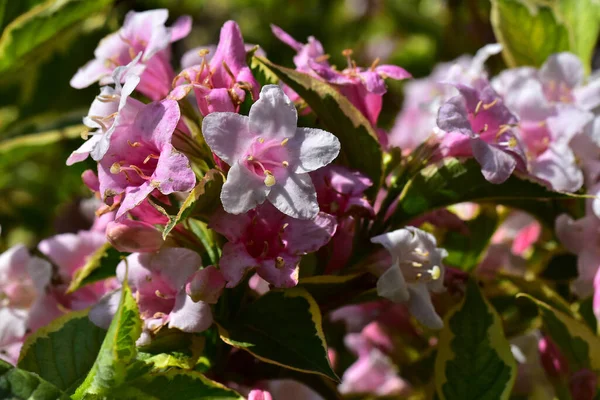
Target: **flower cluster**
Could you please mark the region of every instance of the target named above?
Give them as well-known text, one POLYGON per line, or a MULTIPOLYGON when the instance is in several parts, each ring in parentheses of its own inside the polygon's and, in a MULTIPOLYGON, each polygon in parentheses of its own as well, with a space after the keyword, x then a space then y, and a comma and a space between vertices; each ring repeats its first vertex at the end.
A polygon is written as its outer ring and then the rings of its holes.
MULTIPOLYGON (((280 82, 269 81, 255 71, 257 63, 267 69, 264 52, 245 43, 239 26, 231 20, 223 24, 218 44, 193 49, 182 57, 180 72, 174 71, 171 44, 190 34, 191 18, 183 16, 167 27, 168 11, 129 12, 121 29, 105 38, 94 52, 95 58, 79 70, 70 82, 75 89, 100 82, 100 91, 82 122, 88 129, 83 143, 67 160, 68 165, 84 161, 96 166, 81 175, 90 192, 95 215, 90 230, 60 234, 41 241, 33 252, 19 244, 0 255, 0 357, 16 363, 22 343, 39 328, 70 311, 87 310, 93 324, 108 329, 126 291, 131 290, 143 324, 135 345, 146 348, 160 342, 166 331, 187 334, 208 346, 213 339, 251 352, 253 367, 268 358, 248 343, 259 328, 244 325, 242 340, 230 335, 249 308, 265 296, 305 299, 317 335, 325 342, 321 323, 341 326, 337 345, 325 346, 325 362, 342 377, 336 389, 340 395, 411 396, 418 380, 397 367, 416 360, 406 347, 429 353, 438 343, 437 331, 448 328, 449 305, 464 297, 469 273, 486 280, 509 274, 525 280, 527 260, 546 231, 531 215, 494 204, 499 185, 516 179, 556 195, 583 190, 595 197, 600 190, 600 80, 586 79, 581 61, 571 53, 553 54, 540 69, 525 67, 506 70, 491 79, 484 67, 487 58, 501 52, 500 45, 487 45, 472 58, 464 57, 436 68, 431 76, 407 83, 405 102, 390 133, 378 125, 387 79, 404 80, 412 76, 401 67, 374 62, 367 68, 357 66, 350 49, 343 52, 348 64, 343 70, 331 64, 322 44, 312 35, 304 45, 273 24, 272 33, 295 51, 294 70, 316 85, 325 85, 346 99, 344 111, 351 122, 364 121, 356 132, 328 132, 316 120, 301 118, 312 111, 318 116, 332 99, 316 101, 317 93, 279 72, 280 82), (425 168, 436 167, 451 159, 479 166, 485 188, 462 197, 446 189, 427 193, 414 178, 425 168), (382 156, 374 169, 358 170, 348 146, 358 146, 371 143, 382 156), (83 281, 107 252, 121 253, 109 279, 83 281), (486 242, 468 242, 476 256, 457 257, 457 247, 492 226, 486 242), (438 207, 467 200, 491 204, 461 203, 447 209, 438 207)), ((600 319, 600 202, 589 198, 585 216, 560 215, 555 221, 556 236, 567 250, 577 255, 578 273, 572 291, 582 298, 593 296, 593 312, 600 319)), ((291 391, 305 399, 323 397, 295 380, 260 377, 243 373, 215 377, 252 399, 287 399, 291 391)), ((529 336, 545 370, 570 382, 573 396, 592 381, 588 369, 569 370, 550 338, 537 332, 529 336)), ((241 355, 219 347, 216 376, 241 355)), ((525 366, 532 359, 522 355, 513 343, 514 358, 525 366)), ((256 316, 280 316, 268 307, 256 316)))

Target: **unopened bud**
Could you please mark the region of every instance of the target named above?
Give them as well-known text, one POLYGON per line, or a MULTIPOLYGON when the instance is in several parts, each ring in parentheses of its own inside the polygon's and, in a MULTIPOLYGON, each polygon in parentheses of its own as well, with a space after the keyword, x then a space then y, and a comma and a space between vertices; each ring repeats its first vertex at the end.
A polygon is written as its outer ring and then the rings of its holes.
POLYGON ((583 369, 576 372, 571 376, 569 383, 569 389, 573 400, 592 400, 595 398, 598 376, 592 371, 587 369, 583 369))
POLYGON ((538 347, 541 363, 547 375, 551 378, 556 378, 564 376, 568 373, 568 362, 562 354, 557 346, 553 343, 549 337, 545 336, 539 340, 538 347))
POLYGON ((255 389, 250 392, 248 396, 248 400, 273 400, 272 396, 271 395, 268 391, 264 391, 259 389, 255 389))
POLYGON ((119 222, 113 221, 108 224, 106 230, 106 235, 109 242, 118 250, 122 252, 137 252, 141 253, 158 251, 164 242, 162 237, 162 233, 152 225, 145 222, 126 219, 119 222))

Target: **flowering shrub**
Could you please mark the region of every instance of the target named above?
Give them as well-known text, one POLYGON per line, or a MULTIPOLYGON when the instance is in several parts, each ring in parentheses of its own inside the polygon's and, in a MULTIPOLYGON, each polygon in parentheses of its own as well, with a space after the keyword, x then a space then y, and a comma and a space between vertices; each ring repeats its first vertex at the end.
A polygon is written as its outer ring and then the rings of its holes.
MULTIPOLYGON (((0 255, 0 366, 0 398, 145 399, 246 399, 255 400, 368 398, 510 399, 523 398, 595 399, 599 397, 600 233, 600 79, 588 68, 600 21, 584 14, 600 11, 591 0, 583 11, 566 1, 555 7, 534 4, 535 14, 516 1, 492 0, 492 18, 498 43, 486 45, 476 53, 438 66, 430 76, 414 80, 406 69, 374 60, 370 66, 358 66, 350 50, 343 51, 348 65, 335 66, 321 42, 311 35, 306 44, 272 24, 272 34, 297 53, 286 67, 272 62, 259 45, 248 45, 236 21, 224 22, 218 43, 193 49, 177 61, 172 46, 192 32, 192 17, 183 16, 170 23, 167 9, 127 13, 121 28, 100 41, 90 60, 69 81, 77 90, 99 83, 100 87, 83 121, 83 139, 65 162, 74 168, 82 165, 87 211, 94 219, 77 233, 61 233, 44 239, 34 248, 16 244, 0 255), (390 131, 379 121, 391 81, 406 81, 404 105, 390 131), (543 40, 557 47, 528 48, 528 58, 509 23, 519 20, 527 30, 543 29, 543 40), (508 67, 491 74, 485 63, 501 52, 508 67), (572 35, 562 43, 561 29, 572 35)), ((23 26, 55 18, 58 25, 89 2, 69 0, 35 8, 7 29, 14 41, 23 26)), ((2 35, 0 52, 12 43, 2 35)))

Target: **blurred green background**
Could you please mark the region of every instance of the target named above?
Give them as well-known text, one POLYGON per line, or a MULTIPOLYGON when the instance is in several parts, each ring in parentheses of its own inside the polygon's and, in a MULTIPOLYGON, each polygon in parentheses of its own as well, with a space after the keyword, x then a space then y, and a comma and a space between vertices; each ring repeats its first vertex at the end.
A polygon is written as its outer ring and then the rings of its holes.
MULTIPOLYGON (((234 19, 239 23, 247 43, 260 44, 273 62, 292 67, 293 50, 277 40, 271 33, 270 23, 277 24, 301 42, 312 34, 322 42, 333 63, 343 68, 346 62, 340 52, 350 47, 359 65, 369 66, 377 56, 383 62, 401 65, 416 77, 428 75, 436 63, 452 59, 464 53, 472 53, 483 45, 495 41, 489 21, 489 0, 322 0, 227 0, 213 1, 191 0, 98 0, 94 2, 66 0, 0 0, 0 28, 4 31, 0 43, 0 222, 1 227, 0 250, 17 242, 35 245, 40 238, 56 233, 85 228, 88 223, 78 212, 78 201, 91 195, 81 182, 80 175, 85 169, 96 167, 91 160, 68 168, 65 161, 69 153, 80 145, 80 128, 67 129, 80 123, 99 88, 95 86, 82 90, 71 89, 68 82, 78 68, 93 57, 93 52, 100 38, 119 28, 127 11, 168 7, 171 21, 184 13, 193 16, 194 28, 188 38, 175 44, 173 61, 176 69, 181 55, 190 48, 217 42, 221 25, 227 20, 234 19), (31 34, 18 31, 28 16, 39 12, 41 6, 46 11, 31 34), (75 21, 66 21, 62 8, 73 6, 80 15, 75 21), (26 135, 47 131, 43 139, 29 142, 26 135), (55 19, 64 18, 60 24, 55 19)), ((402 83, 390 82, 379 125, 389 129, 402 103, 402 83)), ((495 63, 503 62, 496 56, 495 63)))

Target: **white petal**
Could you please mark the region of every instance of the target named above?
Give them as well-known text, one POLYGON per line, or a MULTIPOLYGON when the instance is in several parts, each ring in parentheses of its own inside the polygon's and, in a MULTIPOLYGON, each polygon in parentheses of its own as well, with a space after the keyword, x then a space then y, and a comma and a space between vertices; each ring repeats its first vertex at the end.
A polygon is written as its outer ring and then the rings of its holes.
POLYGON ((422 324, 432 329, 443 329, 443 321, 436 312, 431 300, 430 294, 425 284, 417 284, 409 286, 410 298, 408 304, 409 311, 422 324))
POLYGON ((267 197, 269 189, 260 178, 249 171, 245 166, 235 163, 229 171, 226 181, 223 186, 220 197, 225 211, 232 214, 241 214, 255 208, 258 205, 263 203, 267 197))
POLYGON ((250 145, 254 137, 250 132, 248 128, 248 117, 233 113, 223 112, 214 112, 205 117, 202 124, 202 132, 206 142, 213 152, 231 166, 238 160, 242 158, 250 145))
POLYGON ((291 173, 284 182, 279 182, 271 188, 268 198, 271 203, 280 211, 285 214, 294 218, 305 219, 311 219, 316 217, 319 211, 319 207, 317 201, 316 192, 309 174, 295 174, 291 173))
POLYGON ((298 161, 295 172, 300 173, 311 172, 331 163, 338 155, 340 151, 340 142, 336 136, 323 130, 308 128, 297 128, 296 134, 289 144, 290 148, 299 148, 298 161))
POLYGON ((259 136, 265 138, 289 138, 293 137, 296 131, 297 123, 297 112, 294 105, 279 86, 275 85, 267 85, 262 88, 259 99, 252 106, 249 113, 250 123, 250 131, 259 136))
POLYGON ((411 242, 413 238, 413 233, 407 229, 400 229, 370 238, 372 243, 378 243, 382 245, 391 253, 395 260, 400 257, 411 249, 411 242))
POLYGON ((186 294, 184 288, 177 293, 175 306, 169 316, 169 328, 177 328, 185 332, 201 332, 209 328, 213 324, 213 319, 210 305, 201 301, 194 303, 190 297, 186 294))
POLYGON ((396 262, 380 276, 377 282, 377 292, 379 296, 390 300, 396 303, 403 303, 409 300, 409 293, 407 287, 406 282, 398 264, 396 262))
POLYGON ((97 326, 106 329, 108 329, 119 306, 121 295, 121 288, 109 293, 102 297, 98 303, 91 308, 88 315, 90 320, 97 326))

